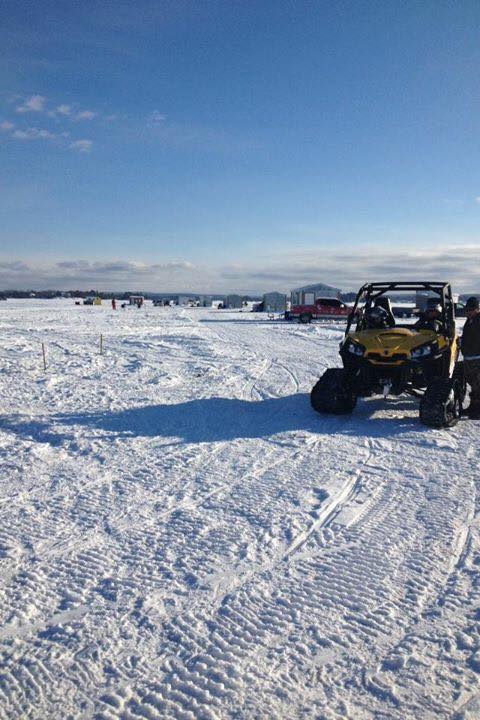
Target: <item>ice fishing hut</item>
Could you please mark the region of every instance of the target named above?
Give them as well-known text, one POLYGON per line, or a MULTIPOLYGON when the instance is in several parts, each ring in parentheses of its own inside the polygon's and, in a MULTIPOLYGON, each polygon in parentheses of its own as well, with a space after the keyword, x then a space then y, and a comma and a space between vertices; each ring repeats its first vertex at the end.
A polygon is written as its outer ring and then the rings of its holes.
POLYGON ((145 299, 143 295, 130 295, 129 298, 129 304, 132 305, 137 305, 138 307, 142 307, 145 299))
POLYGON ((287 300, 286 295, 278 292, 270 292, 264 294, 262 303, 264 312, 277 313, 284 312, 286 309, 286 304, 287 300))
POLYGON ((292 305, 313 305, 318 298, 339 298, 341 291, 340 289, 322 283, 318 283, 291 290, 291 301, 292 305))
POLYGON ((241 296, 236 294, 226 295, 224 302, 224 308, 233 309, 241 309, 243 306, 243 301, 241 296))

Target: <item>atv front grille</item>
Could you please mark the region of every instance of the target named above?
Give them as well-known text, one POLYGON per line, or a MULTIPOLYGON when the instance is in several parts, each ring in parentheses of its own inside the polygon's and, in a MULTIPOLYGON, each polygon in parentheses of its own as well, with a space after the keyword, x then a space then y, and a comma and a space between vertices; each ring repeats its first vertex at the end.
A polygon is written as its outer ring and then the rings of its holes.
POLYGON ((390 356, 385 356, 380 353, 376 352, 369 352, 366 357, 366 359, 372 362, 382 364, 393 364, 397 363, 404 362, 408 359, 408 355, 404 353, 396 353, 390 356))

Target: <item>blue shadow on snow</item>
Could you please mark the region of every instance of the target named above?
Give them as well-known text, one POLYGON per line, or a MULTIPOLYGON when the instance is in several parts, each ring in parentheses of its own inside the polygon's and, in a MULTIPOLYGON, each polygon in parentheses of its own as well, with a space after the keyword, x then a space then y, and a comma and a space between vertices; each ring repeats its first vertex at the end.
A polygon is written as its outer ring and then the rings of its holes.
POLYGON ((117 411, 54 415, 45 420, 24 420, 20 417, 0 417, 0 428, 42 442, 46 442, 55 445, 74 440, 74 434, 65 433, 65 426, 81 426, 114 434, 118 437, 176 437, 187 443, 196 443, 267 437, 281 433, 299 431, 323 434, 341 434, 351 436, 389 437, 411 431, 428 430, 419 423, 418 416, 398 414, 403 410, 413 411, 416 404, 414 400, 399 398, 388 403, 388 407, 395 411, 395 415, 379 418, 371 418, 372 413, 385 408, 384 401, 376 399, 359 402, 352 415, 335 416, 318 414, 310 407, 308 393, 297 394, 254 401, 217 397, 197 399, 177 404, 152 405, 117 411))

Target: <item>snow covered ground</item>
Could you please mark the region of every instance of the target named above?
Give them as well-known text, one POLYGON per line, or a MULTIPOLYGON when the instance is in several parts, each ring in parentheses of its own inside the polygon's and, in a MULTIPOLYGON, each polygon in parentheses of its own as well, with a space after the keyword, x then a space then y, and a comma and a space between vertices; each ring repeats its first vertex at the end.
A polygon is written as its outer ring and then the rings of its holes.
POLYGON ((71 301, 9 301, 0 305, 0 464, 0 718, 190 719, 287 718, 405 720, 480 717, 479 464, 478 424, 466 420, 450 431, 434 431, 419 425, 417 402, 408 398, 361 401, 352 417, 323 417, 310 410, 308 392, 325 367, 337 364, 342 325, 329 323, 306 326, 270 321, 263 315, 203 309, 78 307, 71 301), (47 347, 47 372, 42 369, 41 342, 47 347), (104 335, 104 355, 99 354, 99 333, 104 335))

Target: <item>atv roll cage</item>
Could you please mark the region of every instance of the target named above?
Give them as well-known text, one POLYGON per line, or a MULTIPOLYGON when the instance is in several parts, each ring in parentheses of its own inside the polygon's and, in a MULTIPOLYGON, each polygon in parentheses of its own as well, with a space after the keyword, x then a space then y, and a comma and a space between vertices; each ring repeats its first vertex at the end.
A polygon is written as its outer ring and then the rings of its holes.
POLYGON ((362 329, 362 320, 365 311, 369 310, 373 305, 378 304, 378 300, 388 293, 397 292, 414 292, 421 291, 430 292, 437 296, 442 309, 441 322, 446 337, 453 337, 455 333, 455 308, 450 284, 444 282, 416 281, 408 282, 380 282, 368 283, 362 286, 357 294, 352 311, 348 318, 345 333, 346 338, 353 323, 357 322, 357 330, 362 329), (359 304, 364 301, 363 309, 359 309, 359 304))

